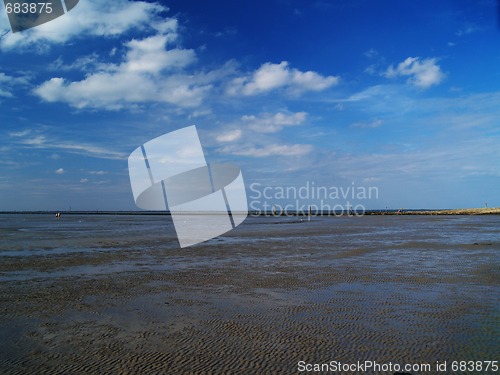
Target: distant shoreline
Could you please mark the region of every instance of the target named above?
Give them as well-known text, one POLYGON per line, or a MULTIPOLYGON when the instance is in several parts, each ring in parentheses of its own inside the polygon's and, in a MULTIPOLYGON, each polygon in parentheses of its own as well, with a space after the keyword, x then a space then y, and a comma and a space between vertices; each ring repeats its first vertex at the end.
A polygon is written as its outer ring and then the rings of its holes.
MULTIPOLYGON (((500 215, 500 207, 494 208, 474 208, 452 209, 441 209, 437 210, 427 209, 376 210, 366 210, 363 215, 453 215, 500 215)), ((63 215, 160 215, 171 216, 170 211, 103 211, 91 210, 89 211, 0 211, 0 214, 44 215, 54 215, 59 212, 63 215)), ((308 213, 291 211, 289 212, 273 215, 272 212, 263 213, 249 212, 249 216, 308 216, 308 213)), ((333 212, 313 212, 311 216, 353 216, 354 212, 350 215, 337 215, 333 212)))
POLYGON ((483 215, 500 214, 500 208, 468 208, 464 209, 455 209, 433 210, 402 210, 402 212, 394 212, 386 213, 384 214, 401 215, 483 215))

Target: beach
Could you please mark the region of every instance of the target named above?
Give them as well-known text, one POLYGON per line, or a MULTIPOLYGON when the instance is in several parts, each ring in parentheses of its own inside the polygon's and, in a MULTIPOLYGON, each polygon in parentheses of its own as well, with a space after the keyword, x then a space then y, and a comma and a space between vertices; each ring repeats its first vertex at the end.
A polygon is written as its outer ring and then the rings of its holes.
MULTIPOLYGON (((500 215, 481 215, 313 217, 309 223, 294 217, 250 217, 240 226, 222 236, 192 247, 180 250, 170 217, 155 215, 67 215, 58 220, 49 215, 21 215, 0 215, 0 233, 3 239, 0 249, 0 374, 94 374, 117 373, 137 374, 154 373, 177 374, 288 374, 301 372, 300 364, 369 361, 385 364, 430 364, 433 371, 415 371, 411 373, 435 373, 436 363, 459 361, 495 361, 499 354, 500 215)), ((368 370, 364 373, 391 373, 395 372, 368 370)))

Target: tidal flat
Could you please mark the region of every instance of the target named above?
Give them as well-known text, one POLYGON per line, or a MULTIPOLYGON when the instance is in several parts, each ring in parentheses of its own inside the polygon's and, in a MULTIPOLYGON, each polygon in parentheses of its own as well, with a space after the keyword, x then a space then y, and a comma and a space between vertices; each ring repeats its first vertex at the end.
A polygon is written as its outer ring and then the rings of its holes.
POLYGON ((242 225, 222 236, 192 247, 180 249, 170 217, 139 215, 67 215, 56 221, 51 215, 20 215, 0 215, 0 374, 52 374, 155 373, 200 374, 297 373, 300 360, 309 363, 372 361, 382 363, 430 363, 465 360, 498 361, 499 346, 500 280, 500 216, 399 216, 315 217, 309 222, 292 217, 249 217, 242 225))

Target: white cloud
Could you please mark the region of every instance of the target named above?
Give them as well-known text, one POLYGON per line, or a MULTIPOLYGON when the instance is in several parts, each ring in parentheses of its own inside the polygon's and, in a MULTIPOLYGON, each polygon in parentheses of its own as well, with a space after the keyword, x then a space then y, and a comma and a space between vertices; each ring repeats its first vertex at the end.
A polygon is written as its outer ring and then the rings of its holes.
POLYGON ((249 128, 258 132, 267 133, 272 133, 280 131, 283 127, 290 126, 295 126, 303 124, 307 116, 307 112, 300 112, 288 114, 281 112, 279 112, 273 115, 271 114, 264 114, 260 116, 248 115, 242 117, 243 126, 244 124, 249 128))
POLYGON ((254 72, 237 76, 236 64, 230 61, 218 69, 207 71, 193 71, 187 68, 198 59, 194 50, 179 47, 178 21, 174 18, 161 20, 160 14, 168 9, 155 3, 133 2, 122 0, 89 0, 81 3, 69 13, 53 21, 22 33, 10 34, 9 38, 21 38, 17 40, 3 41, 9 46, 23 47, 35 42, 40 46, 44 40, 49 45, 53 43, 63 43, 82 36, 112 36, 124 33, 132 29, 142 29, 147 36, 125 42, 122 47, 100 56, 93 54, 81 57, 73 62, 63 62, 60 58, 53 63, 59 74, 43 82, 33 89, 33 93, 47 102, 62 102, 79 109, 105 109, 110 110, 133 109, 146 103, 165 103, 184 108, 193 108, 201 106, 208 95, 226 87, 226 93, 237 95, 253 95, 278 89, 294 95, 307 91, 320 91, 338 83, 339 77, 321 75, 312 71, 301 71, 289 67, 288 62, 284 61, 279 64, 266 63, 254 72), (70 70, 82 70, 86 76, 74 82, 61 73, 70 70))
POLYGON ((227 131, 216 136, 216 140, 219 142, 232 142, 236 140, 240 139, 243 133, 241 129, 236 129, 228 131, 227 131))
POLYGON ((419 57, 408 57, 407 59, 400 63, 395 67, 392 65, 388 68, 384 75, 388 78, 393 78, 401 76, 408 76, 409 78, 407 82, 419 88, 425 89, 438 84, 445 78, 445 74, 441 70, 440 66, 436 64, 437 59, 433 58, 425 59, 421 61, 419 57))
POLYGON ((218 153, 259 158, 275 156, 297 157, 309 154, 313 150, 313 146, 309 144, 286 144, 290 140, 281 139, 277 133, 285 127, 294 126, 299 126, 305 123, 307 116, 307 112, 294 112, 281 111, 274 113, 265 113, 257 115, 246 115, 241 117, 237 123, 233 122, 225 129, 220 130, 216 132, 214 137, 217 142, 230 143, 217 149, 218 153), (261 133, 267 133, 264 138, 261 133))
POLYGON ((245 147, 227 146, 219 150, 223 153, 242 156, 258 157, 279 156, 300 156, 305 155, 309 153, 313 150, 313 146, 305 144, 282 145, 276 144, 266 145, 268 146, 258 147, 253 147, 255 146, 245 147))
POLYGON ((121 70, 131 72, 146 73, 157 74, 166 69, 183 68, 195 60, 195 54, 193 50, 175 48, 168 51, 164 48, 172 36, 168 35, 157 35, 146 38, 142 40, 132 40, 126 44, 129 49, 126 57, 126 61, 120 68, 121 70))
POLYGON ((60 168, 56 170, 55 169, 54 173, 59 174, 64 174, 65 172, 63 168, 60 168))
POLYGON ((60 44, 65 43, 73 39, 88 36, 104 36, 109 37, 122 34, 132 29, 143 29, 152 27, 159 29, 168 27, 156 20, 158 14, 167 10, 163 5, 141 1, 113 0, 86 0, 79 2, 77 6, 68 13, 49 22, 20 33, 7 33, 0 41, 0 49, 35 48, 39 50, 51 44, 60 44))
POLYGON ((204 97, 211 88, 208 78, 201 75, 190 75, 176 72, 169 75, 164 72, 183 68, 194 61, 196 57, 193 50, 176 48, 167 50, 167 45, 176 40, 177 34, 175 28, 177 24, 170 22, 167 35, 159 34, 139 40, 133 40, 126 43, 127 51, 121 64, 99 64, 99 70, 80 81, 70 82, 60 77, 55 77, 43 83, 35 89, 34 93, 46 101, 51 102, 65 102, 76 108, 102 108, 116 110, 132 105, 149 102, 160 102, 173 104, 182 107, 194 107, 200 105, 204 97))
POLYGON ((339 83, 339 77, 333 76, 324 76, 312 71, 302 72, 296 69, 292 69, 288 66, 288 62, 284 61, 279 64, 265 63, 252 74, 233 79, 226 91, 230 95, 242 95, 249 96, 267 92, 281 88, 287 89, 291 94, 298 94, 307 91, 320 91, 339 83))
POLYGON ((174 104, 183 107, 194 107, 200 105, 206 92, 210 89, 209 85, 199 86, 188 76, 179 76, 169 77, 159 80, 136 73, 117 72, 119 73, 99 73, 89 76, 85 80, 77 82, 67 82, 62 78, 53 78, 36 88, 34 92, 43 99, 49 102, 65 102, 76 108, 92 108, 121 109, 130 104, 152 102, 162 102, 174 104))
POLYGON ((214 136, 216 141, 222 143, 229 143, 233 142, 233 144, 219 149, 222 153, 229 153, 234 155, 253 156, 288 155, 298 155, 307 153, 309 149, 309 145, 292 145, 294 146, 271 144, 274 141, 269 137, 263 138, 259 133, 277 133, 285 127, 302 125, 305 121, 307 117, 307 112, 301 112, 291 113, 285 112, 278 112, 274 114, 268 113, 261 114, 257 116, 253 115, 243 115, 237 123, 233 123, 224 129, 215 132, 214 136), (255 139, 260 145, 249 145, 244 142, 249 139, 255 139))

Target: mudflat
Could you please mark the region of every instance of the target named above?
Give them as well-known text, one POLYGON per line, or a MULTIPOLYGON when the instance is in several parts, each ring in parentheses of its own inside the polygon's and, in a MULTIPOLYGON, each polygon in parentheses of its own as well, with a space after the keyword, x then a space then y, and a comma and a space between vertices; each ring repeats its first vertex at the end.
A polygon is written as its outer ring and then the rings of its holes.
POLYGON ((0 336, 0 374, 43 374, 166 373, 179 374, 298 373, 301 363, 355 363, 359 361, 400 364, 430 364, 434 367, 437 361, 498 360, 500 280, 500 216, 402 216, 314 217, 309 223, 296 218, 250 217, 239 227, 223 236, 193 247, 179 249, 170 218, 159 216, 70 215, 58 221, 47 215, 0 215, 0 336))

